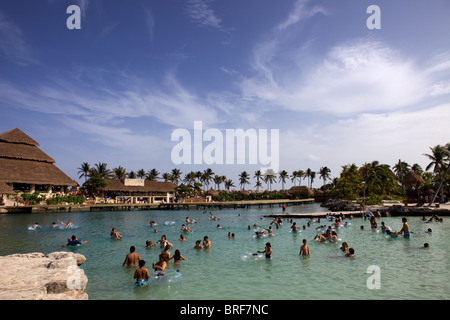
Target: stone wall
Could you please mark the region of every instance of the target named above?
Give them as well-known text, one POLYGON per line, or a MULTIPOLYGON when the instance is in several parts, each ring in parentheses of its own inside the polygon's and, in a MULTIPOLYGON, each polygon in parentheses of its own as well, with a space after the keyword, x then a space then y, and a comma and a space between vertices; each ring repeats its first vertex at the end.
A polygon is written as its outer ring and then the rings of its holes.
POLYGON ((88 300, 88 295, 84 292, 88 280, 84 271, 78 267, 85 262, 86 258, 82 255, 70 252, 55 252, 47 255, 40 253, 14 254, 0 257, 0 300, 88 300))

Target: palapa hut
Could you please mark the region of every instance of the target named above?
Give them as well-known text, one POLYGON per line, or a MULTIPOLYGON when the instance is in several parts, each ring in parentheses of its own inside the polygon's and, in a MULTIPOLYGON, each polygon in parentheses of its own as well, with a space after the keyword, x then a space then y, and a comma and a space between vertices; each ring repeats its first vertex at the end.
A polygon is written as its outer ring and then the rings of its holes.
POLYGON ((306 186, 292 186, 288 191, 287 189, 287 193, 290 198, 306 198, 310 197, 314 195, 314 193, 311 189, 306 186))
POLYGON ((403 185, 407 187, 413 187, 416 189, 417 193, 417 198, 419 198, 419 186, 423 184, 424 182, 424 180, 418 175, 412 171, 411 171, 407 173, 403 179, 403 185))
POLYGON ((52 191, 65 191, 68 186, 77 186, 76 182, 54 165, 55 161, 49 156, 38 148, 39 144, 22 131, 16 128, 2 133, 0 133, 0 185, 5 184, 12 190, 32 193, 36 191, 44 193, 52 193, 52 191))
POLYGON ((122 180, 114 179, 104 179, 106 186, 100 189, 103 194, 103 197, 108 196, 109 202, 122 203, 120 202, 137 203, 143 202, 148 203, 155 203, 164 202, 169 203, 173 202, 175 197, 176 185, 170 182, 152 181, 137 179, 126 179, 122 180))

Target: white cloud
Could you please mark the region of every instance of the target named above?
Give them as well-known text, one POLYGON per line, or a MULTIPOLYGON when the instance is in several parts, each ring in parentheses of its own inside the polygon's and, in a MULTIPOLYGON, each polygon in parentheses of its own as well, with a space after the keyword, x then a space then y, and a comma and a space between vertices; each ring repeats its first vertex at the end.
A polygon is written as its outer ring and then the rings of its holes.
POLYGON ((221 26, 222 21, 208 5, 205 0, 187 0, 187 6, 186 11, 190 18, 196 23, 202 26, 213 27, 213 28, 222 29, 222 24, 221 26))
POLYGON ((310 1, 308 0, 297 0, 292 11, 291 11, 286 19, 279 24, 276 28, 278 30, 283 30, 287 28, 292 25, 293 25, 306 18, 312 17, 316 14, 321 13, 326 15, 328 14, 324 7, 317 5, 312 8, 308 8, 307 5, 310 1))

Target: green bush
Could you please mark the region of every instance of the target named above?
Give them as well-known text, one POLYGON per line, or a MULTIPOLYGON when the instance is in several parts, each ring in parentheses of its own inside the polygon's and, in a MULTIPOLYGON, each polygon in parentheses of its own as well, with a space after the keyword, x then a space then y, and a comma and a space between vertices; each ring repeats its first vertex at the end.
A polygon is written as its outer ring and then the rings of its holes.
POLYGON ((37 192, 35 192, 31 194, 29 193, 23 193, 21 196, 23 200, 27 202, 31 202, 31 204, 35 205, 39 203, 45 199, 39 195, 41 194, 37 192))
POLYGON ((78 204, 82 204, 84 203, 86 199, 82 196, 76 195, 75 196, 71 195, 66 195, 68 196, 60 196, 49 198, 45 202, 49 205, 57 205, 63 203, 78 204))

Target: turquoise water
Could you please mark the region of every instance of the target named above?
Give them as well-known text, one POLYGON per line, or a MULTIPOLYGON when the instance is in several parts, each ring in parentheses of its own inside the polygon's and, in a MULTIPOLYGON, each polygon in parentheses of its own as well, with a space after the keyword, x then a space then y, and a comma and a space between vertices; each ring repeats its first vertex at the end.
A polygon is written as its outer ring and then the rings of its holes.
MULTIPOLYGON (((0 215, 0 255, 35 252, 73 251, 84 255, 88 260, 82 266, 89 280, 86 290, 90 299, 98 300, 103 299, 114 300, 141 299, 160 300, 164 299, 213 300, 223 299, 242 300, 327 299, 448 299, 450 291, 448 284, 449 274, 449 222, 444 216, 444 222, 424 224, 419 217, 407 217, 413 234, 411 239, 387 239, 383 233, 371 230, 369 222, 361 218, 347 219, 352 225, 338 229, 338 238, 355 248, 355 258, 345 258, 339 248, 341 244, 319 243, 311 240, 317 233, 317 223, 299 233, 290 232, 290 223, 285 220, 282 227, 274 229, 274 238, 257 239, 247 227, 255 223, 266 228, 273 219, 267 218, 261 219, 262 215, 280 211, 276 208, 199 211, 135 211, 115 212, 34 214, 0 215), (156 262, 162 249, 158 247, 150 249, 145 247, 146 240, 157 241, 164 233, 174 246, 171 255, 178 248, 186 259, 176 266, 171 259, 167 269, 177 269, 184 275, 180 282, 167 286, 150 285, 135 288, 133 276, 135 268, 121 267, 131 245, 136 246, 136 251, 146 262, 150 270, 152 262, 156 262), (243 260, 241 256, 246 252, 252 253, 263 249, 268 240, 273 248, 272 259, 243 260), (368 289, 367 282, 373 274, 366 271, 372 265, 378 266, 380 284, 379 289, 368 289), (57 247, 73 234, 89 243, 79 247, 71 248, 57 247), (185 234, 186 242, 178 242, 181 227, 187 216, 198 223, 188 225, 193 229, 192 233, 185 234), (51 223, 70 219, 78 228, 67 230, 50 229, 51 223), (208 235, 213 247, 208 250, 193 250, 196 240, 208 235), (304 238, 308 240, 311 253, 311 258, 300 258, 298 252, 304 238), (124 236, 122 241, 111 240, 108 235, 113 226, 124 236), (27 226, 37 221, 43 227, 31 232, 27 226), (219 221, 209 220, 210 212, 220 217, 219 221), (159 224, 154 229, 147 224, 152 219, 159 224), (228 231, 237 234, 235 239, 227 238, 228 231), (427 250, 421 248, 425 242, 431 245, 427 250), (165 225, 164 221, 175 221, 175 225, 165 225), (429 227, 433 230, 431 234, 424 233, 429 227), (365 226, 365 231, 360 230, 361 225, 365 226)), ((288 212, 300 213, 324 211, 316 204, 288 208, 288 212)), ((389 218, 378 218, 378 225, 383 221, 395 230, 401 230, 401 217, 389 218)), ((300 226, 307 224, 307 218, 293 220, 300 226)), ((321 224, 332 224, 323 218, 321 224)))

